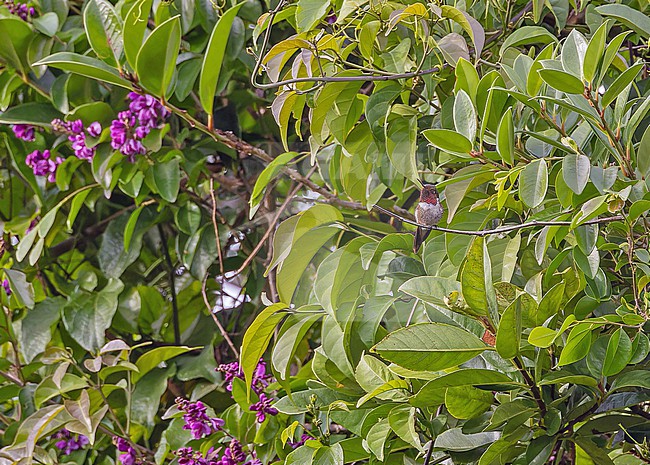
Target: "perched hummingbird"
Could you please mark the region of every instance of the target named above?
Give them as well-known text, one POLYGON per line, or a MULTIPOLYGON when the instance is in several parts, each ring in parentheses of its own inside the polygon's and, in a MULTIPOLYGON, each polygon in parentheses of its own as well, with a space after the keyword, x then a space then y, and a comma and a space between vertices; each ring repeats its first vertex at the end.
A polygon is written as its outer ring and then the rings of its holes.
MULTIPOLYGON (((417 223, 430 226, 436 225, 442 217, 444 211, 439 199, 439 195, 435 186, 431 184, 424 184, 420 194, 419 202, 416 207, 415 212, 415 218, 417 223)), ((414 245, 414 252, 417 253, 420 247, 432 230, 418 227, 415 234, 414 245)))

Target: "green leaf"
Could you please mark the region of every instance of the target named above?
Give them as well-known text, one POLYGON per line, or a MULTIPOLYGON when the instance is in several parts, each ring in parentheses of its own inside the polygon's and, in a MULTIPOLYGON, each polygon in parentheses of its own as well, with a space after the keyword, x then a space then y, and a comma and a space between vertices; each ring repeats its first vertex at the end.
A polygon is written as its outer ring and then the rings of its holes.
POLYGON ((632 342, 626 333, 620 328, 609 337, 604 360, 602 360, 602 372, 603 376, 611 376, 617 374, 624 369, 630 360, 632 353, 632 342))
POLYGON ((35 63, 34 66, 46 65, 105 82, 129 89, 131 89, 131 83, 120 76, 119 72, 114 68, 97 59, 90 57, 69 52, 60 52, 49 56, 35 63))
MULTIPOLYGON (((164 368, 154 368, 148 372, 145 376, 140 375, 133 391, 131 402, 132 416, 132 421, 144 426, 151 430, 154 425, 156 414, 158 411, 162 395, 164 394, 168 386, 167 379, 175 373, 175 366, 164 368)), ((138 375, 135 371, 131 376, 138 375)))
POLYGON ((281 330, 279 337, 274 345, 271 359, 274 368, 279 374, 282 379, 289 379, 289 370, 295 354, 307 333, 310 329, 322 316, 321 314, 307 314, 303 315, 295 314, 288 317, 281 330))
POLYGON ((385 444, 391 431, 391 429, 387 418, 379 420, 371 427, 366 436, 366 441, 369 449, 376 456, 378 460, 383 461, 384 457, 384 450, 385 444))
POLYGON ((472 149, 472 143, 463 135, 451 130, 443 129, 426 129, 422 133, 432 145, 446 152, 458 154, 468 154, 472 149))
POLYGON ((500 55, 503 56, 508 47, 517 47, 534 43, 547 44, 553 42, 557 42, 557 38, 546 29, 540 26, 525 26, 515 30, 512 34, 509 35, 502 45, 500 51, 500 55))
POLYGON ((110 326, 118 304, 118 297, 124 287, 123 283, 117 279, 110 279, 104 289, 96 293, 75 295, 65 306, 63 310, 63 322, 67 331, 78 344, 88 351, 95 351, 105 344, 105 332, 110 326))
POLYGON ((551 329, 546 327, 539 326, 532 329, 528 337, 528 342, 535 347, 546 348, 550 347, 559 335, 557 331, 551 329))
POLYGON ((7 280, 9 281, 10 287, 13 293, 12 297, 16 299, 19 307, 26 307, 30 309, 34 307, 34 290, 31 282, 27 281, 25 273, 21 271, 10 269, 6 269, 4 270, 7 280))
POLYGON ((264 309, 255 319, 247 329, 243 339, 240 356, 240 363, 247 385, 247 393, 250 400, 251 385, 253 374, 275 331, 276 326, 285 316, 285 310, 289 307, 283 303, 275 303, 264 309))
POLYGON ((585 80, 590 83, 594 80, 605 49, 606 40, 610 25, 609 22, 604 22, 596 31, 590 39, 585 55, 583 66, 583 75, 585 80))
POLYGON ((312 463, 314 465, 344 465, 344 452, 342 447, 340 443, 337 443, 330 446, 323 446, 317 449, 314 453, 312 463))
POLYGON ((417 169, 416 155, 417 147, 417 118, 398 117, 392 120, 388 123, 386 137, 386 149, 393 168, 398 172, 415 183, 418 183, 419 175, 417 169))
POLYGON ((21 350, 26 362, 31 363, 35 357, 44 351, 51 340, 52 336, 52 328, 56 322, 58 322, 61 316, 61 310, 66 301, 61 297, 49 297, 34 306, 34 308, 28 311, 21 323, 21 350))
POLYGON ((589 158, 587 156, 580 154, 567 154, 562 161, 562 170, 563 178, 567 186, 576 194, 581 194, 586 186, 589 180, 591 165, 589 158))
POLYGON ((271 182, 284 166, 285 166, 298 155, 296 152, 287 152, 278 156, 265 167, 256 180, 249 202, 250 207, 251 207, 249 215, 251 219, 255 214, 263 197, 264 192, 269 183, 271 182))
POLYGON ((481 55, 485 41, 485 32, 481 24, 475 19, 464 11, 450 5, 444 5, 440 5, 442 17, 451 19, 455 22, 459 24, 472 40, 477 56, 481 55))
POLYGON ((515 142, 514 128, 512 116, 512 108, 509 108, 503 115, 500 121, 497 131, 497 151, 504 162, 511 166, 514 164, 515 142))
POLYGON ((601 101, 601 107, 605 108, 613 102, 636 77, 644 67, 644 63, 637 63, 637 64, 629 68, 620 75, 618 77, 607 89, 603 95, 601 101))
POLYGON ((587 324, 579 324, 572 329, 562 350, 558 364, 560 366, 567 365, 578 361, 584 358, 588 353, 591 346, 591 341, 592 337, 591 330, 591 325, 587 324))
POLYGON ((123 40, 124 52, 128 63, 135 69, 137 61, 137 57, 143 42, 145 33, 147 29, 147 24, 152 5, 154 0, 137 0, 129 10, 124 20, 123 40))
POLYGON ((153 177, 158 191, 163 199, 170 203, 175 203, 180 187, 181 176, 179 159, 175 157, 168 161, 155 163, 153 167, 153 177))
POLYGON ((464 90, 471 98, 472 102, 476 103, 477 90, 479 85, 479 77, 475 67, 468 61, 461 57, 457 62, 455 70, 456 80, 454 86, 454 90, 458 93, 459 90, 464 90))
POLYGON ((617 377, 612 384, 610 390, 613 391, 624 388, 631 387, 639 387, 645 389, 650 389, 650 377, 648 377, 648 370, 635 370, 633 371, 629 371, 617 377))
POLYGON ((32 23, 35 29, 41 32, 49 37, 55 36, 59 29, 60 24, 59 19, 56 13, 52 12, 47 12, 41 16, 33 19, 32 23))
POLYGON ((546 163, 543 159, 538 159, 526 165, 519 177, 519 194, 522 201, 528 206, 532 208, 539 206, 544 200, 548 187, 548 171, 546 163))
POLYGON ((72 199, 66 222, 66 226, 68 230, 72 230, 73 225, 76 218, 86 199, 90 193, 92 189, 84 189, 84 190, 76 194, 72 199))
POLYGON ((89 0, 86 4, 83 15, 86 34, 90 44, 97 57, 113 66, 118 66, 120 61, 123 49, 122 28, 123 30, 122 20, 111 3, 105 0, 89 0))
POLYGON ((499 439, 500 432, 486 432, 470 434, 464 434, 461 428, 453 428, 443 432, 437 436, 434 443, 434 447, 442 450, 459 452, 472 450, 492 443, 499 439))
POLYGON ((505 359, 509 359, 513 358, 519 354, 519 349, 521 340, 522 328, 521 308, 519 299, 516 299, 513 303, 508 306, 501 316, 496 336, 496 349, 499 355, 505 359))
MULTIPOLYGON (((646 178, 650 173, 650 125, 645 131, 641 139, 641 141, 637 150, 637 167, 646 178)), ((639 217, 641 213, 637 213, 634 219, 639 217)), ((646 201, 640 200, 636 202, 648 202, 646 201)), ((632 214, 632 210, 631 208, 630 214, 632 214)), ((637 204, 638 207, 641 204, 637 204)))
POLYGON ((299 96, 296 91, 286 91, 288 92, 283 92, 275 98, 271 106, 272 113, 277 125, 279 126, 283 146, 288 152, 288 144, 287 137, 290 117, 294 110, 296 103, 299 99, 299 96))
POLYGON ((201 104, 208 115, 212 115, 213 111, 214 97, 222 66, 229 37, 233 22, 239 10, 245 2, 240 3, 226 10, 219 19, 212 32, 205 52, 199 82, 199 96, 201 104))
POLYGON ((454 101, 453 113, 454 125, 457 131, 470 141, 474 141, 476 137, 477 126, 476 111, 474 108, 471 98, 464 90, 459 90, 454 101))
POLYGON ((566 72, 554 69, 542 69, 538 71, 540 76, 547 84, 556 89, 569 94, 582 94, 584 91, 584 85, 581 80, 573 75, 566 72))
POLYGON ((321 19, 326 15, 330 8, 330 0, 299 0, 295 11, 296 29, 299 33, 312 30, 321 19))
POLYGON ((491 392, 469 386, 461 386, 457 387, 448 387, 445 394, 445 405, 450 414, 455 418, 460 419, 469 419, 477 417, 489 409, 494 399, 491 392))
POLYGON ((382 394, 396 390, 409 390, 410 386, 408 382, 402 379, 392 379, 382 384, 376 388, 359 399, 356 404, 358 408, 364 405, 365 403, 374 398, 382 395, 382 394))
POLYGON ((488 348, 480 339, 463 329, 445 324, 433 323, 422 323, 399 329, 391 333, 370 350, 383 358, 409 370, 422 371, 435 371, 459 365, 471 359, 488 348))
POLYGON ((30 102, 13 106, 0 114, 0 123, 7 124, 28 124, 40 126, 49 126, 52 120, 57 118, 61 118, 64 116, 48 103, 43 103, 30 102))
POLYGON ((588 45, 586 40, 582 34, 577 29, 573 29, 563 43, 561 51, 561 61, 563 69, 572 75, 582 79, 582 71, 585 54, 588 45))
POLYGON ((159 366, 161 363, 192 350, 192 348, 185 346, 168 346, 164 347, 157 347, 145 353, 139 357, 135 364, 139 371, 132 373, 133 382, 137 382, 141 378, 152 370, 159 366))
POLYGON ((396 433, 398 437, 422 452, 424 451, 421 443, 419 439, 419 435, 416 429, 416 417, 417 411, 415 408, 408 405, 400 405, 393 408, 388 415, 389 424, 392 430, 396 433))
POLYGON ((647 39, 650 37, 650 18, 642 12, 624 4, 610 4, 596 7, 595 10, 600 14, 607 17, 612 17, 647 39))
POLYGON ((144 206, 140 206, 131 214, 127 223, 125 227, 124 234, 124 250, 128 252, 140 215, 142 213, 144 206))
POLYGON ((398 290, 430 304, 445 306, 445 297, 450 297, 453 293, 458 294, 461 290, 461 286, 459 282, 452 278, 447 278, 428 276, 418 276, 407 280, 398 290))
POLYGON ((157 97, 166 97, 175 69, 181 38, 180 16, 176 16, 169 19, 156 28, 145 41, 138 54, 136 68, 140 80, 139 83, 147 90, 157 97))
POLYGON ((461 273, 461 283, 463 297, 475 316, 492 316, 496 310, 496 298, 492 284, 491 267, 488 253, 483 236, 478 236, 473 241, 468 251, 466 260, 461 273))
POLYGON ((16 17, 10 16, 0 17, 0 35, 3 39, 0 43, 0 59, 13 67, 17 70, 25 72, 31 70, 27 61, 29 46, 34 34, 28 23, 16 17))

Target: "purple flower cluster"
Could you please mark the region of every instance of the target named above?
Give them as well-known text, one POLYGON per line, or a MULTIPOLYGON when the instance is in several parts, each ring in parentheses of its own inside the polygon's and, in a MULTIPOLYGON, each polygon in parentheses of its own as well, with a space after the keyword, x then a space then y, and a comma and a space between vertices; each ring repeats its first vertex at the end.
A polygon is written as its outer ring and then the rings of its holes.
POLYGON ((295 449, 305 444, 306 441, 312 439, 312 438, 309 434, 305 433, 303 433, 298 441, 287 441, 287 444, 294 449, 295 449))
POLYGON ((50 151, 48 150, 43 151, 35 150, 26 157, 26 163, 33 171, 36 176, 46 176, 49 182, 55 182, 55 175, 57 168, 63 161, 59 156, 52 160, 50 151))
MULTIPOLYGON (((259 394, 269 385, 272 376, 266 373, 266 363, 261 359, 253 373, 252 386, 253 391, 259 394)), ((217 367, 217 371, 224 373, 224 380, 226 384, 226 388, 230 393, 232 390, 232 383, 235 378, 245 379, 238 361, 226 364, 222 364, 217 367)))
POLYGON ((31 142, 35 140, 35 127, 30 125, 24 124, 18 124, 11 126, 15 136, 19 139, 26 141, 31 142))
POLYGON ((233 438, 231 442, 220 458, 211 448, 208 452, 205 457, 199 452, 194 450, 190 447, 181 448, 176 453, 179 465, 238 465, 242 464, 247 465, 263 465, 259 459, 254 458, 246 462, 246 455, 240 442, 233 438))
POLYGON ((183 419, 185 423, 182 429, 190 430, 194 439, 199 439, 214 432, 221 430, 225 422, 219 418, 212 418, 207 415, 207 407, 201 401, 193 402, 181 398, 177 398, 176 403, 179 409, 184 412, 183 419))
MULTIPOLYGON (((272 399, 268 398, 263 392, 265 388, 269 385, 272 376, 266 373, 266 363, 261 359, 253 373, 252 386, 252 390, 259 395, 259 401, 251 406, 250 410, 256 412, 257 421, 262 424, 265 420, 267 415, 278 415, 278 410, 271 406, 272 399)), ((234 362, 227 364, 221 364, 216 369, 224 374, 224 379, 227 391, 232 391, 232 383, 235 378, 243 379, 244 377, 238 362, 234 362)))
POLYGON ((24 3, 15 3, 14 0, 4 0, 4 5, 8 8, 10 13, 20 17, 23 21, 27 21, 28 17, 33 17, 35 14, 35 9, 32 7, 28 7, 28 5, 24 3))
POLYGON ((54 119, 51 124, 54 130, 68 135, 68 139, 71 143, 74 153, 77 158, 90 161, 92 160, 96 152, 95 148, 86 146, 86 133, 93 137, 99 137, 102 131, 100 123, 96 122, 91 123, 88 128, 84 128, 83 122, 80 120, 65 122, 59 119, 54 119))
POLYGON ((62 451, 64 455, 70 455, 74 451, 79 450, 89 444, 89 440, 86 436, 78 434, 73 434, 69 431, 64 428, 59 431, 52 437, 60 440, 55 443, 55 447, 62 451))
POLYGON ((6 279, 4 279, 2 283, 2 286, 7 296, 11 296, 12 294, 12 293, 9 281, 6 279))
POLYGON ((259 401, 250 406, 250 410, 256 412, 256 417, 258 422, 262 423, 266 420, 266 416, 269 415, 273 416, 279 414, 278 410, 271 405, 272 399, 268 398, 265 393, 259 393, 259 401))
POLYGON ((136 461, 136 454, 135 450, 127 440, 118 437, 114 437, 114 442, 115 442, 119 452, 123 452, 118 458, 122 465, 135 465, 136 461))
POLYGON ((142 95, 131 91, 128 96, 130 100, 129 109, 118 114, 118 119, 112 121, 110 128, 111 134, 111 145, 115 150, 119 150, 122 154, 128 157, 129 161, 135 162, 135 155, 142 155, 146 154, 146 149, 141 141, 146 137, 153 128, 159 127, 161 123, 169 117, 170 113, 164 106, 153 97, 149 95, 142 95))

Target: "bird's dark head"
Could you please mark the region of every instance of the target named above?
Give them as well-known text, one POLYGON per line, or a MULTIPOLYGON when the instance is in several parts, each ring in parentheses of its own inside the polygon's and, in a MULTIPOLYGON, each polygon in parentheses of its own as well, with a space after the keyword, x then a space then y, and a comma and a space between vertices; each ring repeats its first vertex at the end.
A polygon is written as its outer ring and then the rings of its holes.
POLYGON ((420 194, 420 201, 426 203, 437 204, 439 195, 435 185, 431 184, 424 184, 420 194))

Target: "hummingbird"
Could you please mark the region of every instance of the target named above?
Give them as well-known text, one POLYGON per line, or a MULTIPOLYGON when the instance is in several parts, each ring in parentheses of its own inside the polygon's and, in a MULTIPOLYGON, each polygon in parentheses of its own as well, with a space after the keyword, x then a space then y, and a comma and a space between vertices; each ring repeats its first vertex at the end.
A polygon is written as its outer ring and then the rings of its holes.
MULTIPOLYGON (((424 184, 420 194, 419 202, 416 207, 415 212, 415 216, 416 222, 423 225, 432 226, 437 225, 443 215, 444 211, 439 199, 439 194, 434 184, 424 184)), ((418 227, 415 234, 414 245, 414 252, 417 253, 420 247, 432 230, 418 227)))

